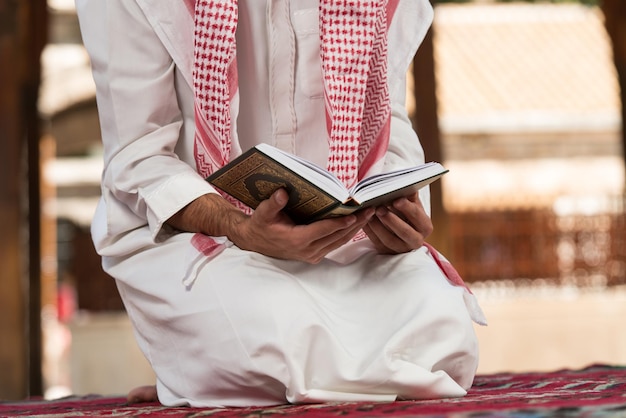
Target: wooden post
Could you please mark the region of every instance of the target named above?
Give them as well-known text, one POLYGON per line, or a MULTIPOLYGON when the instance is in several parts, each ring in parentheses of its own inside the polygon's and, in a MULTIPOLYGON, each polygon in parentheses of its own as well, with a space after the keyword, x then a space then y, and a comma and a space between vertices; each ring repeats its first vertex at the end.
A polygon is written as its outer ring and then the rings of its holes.
POLYGON ((26 314, 24 276, 24 252, 22 232, 23 223, 21 208, 20 179, 24 177, 21 169, 22 153, 22 130, 19 123, 21 117, 19 68, 14 65, 19 58, 16 21, 18 13, 18 3, 0 0, 0 139, 3 149, 0 155, 0 230, 0 316, 0 332, 3 342, 0 347, 0 399, 19 399, 27 394, 27 360, 28 346, 26 333, 26 314))
MULTIPOLYGON (((626 129, 624 129, 624 124, 626 120, 626 24, 626 3, 622 0, 601 0, 601 6, 605 19, 605 26, 611 40, 615 65, 621 90, 621 96, 622 133, 621 137, 622 141, 622 151, 625 165, 626 163, 626 129)), ((626 193, 626 184, 624 190, 626 193)))
MULTIPOLYGON (((413 68, 415 103, 414 125, 422 143, 427 161, 431 160, 444 162, 444 157, 441 148, 437 109, 435 70, 433 36, 434 28, 431 27, 417 53, 413 63, 413 68)), ((433 234, 426 240, 444 254, 450 256, 449 222, 448 215, 443 204, 442 181, 438 181, 431 184, 431 206, 434 229, 433 234)))
POLYGON ((39 274, 40 270, 39 247, 39 131, 37 104, 40 74, 40 55, 45 43, 47 6, 45 0, 0 0, 0 143, 4 149, 0 156, 0 241, 0 333, 3 342, 0 347, 0 399, 21 399, 28 395, 42 395, 39 274))
POLYGON ((48 22, 47 0, 30 0, 23 5, 21 34, 24 41, 24 57, 22 61, 25 67, 21 70, 25 78, 22 91, 23 117, 24 129, 27 149, 28 197, 28 221, 29 275, 28 311, 29 325, 28 329, 29 343, 28 392, 30 396, 43 396, 42 360, 41 297, 41 171, 40 151, 41 133, 38 106, 38 101, 41 76, 41 54, 47 42, 48 22))

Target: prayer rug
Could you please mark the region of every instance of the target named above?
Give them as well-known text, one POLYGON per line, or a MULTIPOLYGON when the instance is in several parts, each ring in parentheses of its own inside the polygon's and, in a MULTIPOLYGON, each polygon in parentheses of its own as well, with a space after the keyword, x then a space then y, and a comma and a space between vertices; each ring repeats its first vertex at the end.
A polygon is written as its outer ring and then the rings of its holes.
POLYGON ((32 400, 14 403, 0 403, 0 416, 25 416, 46 418, 70 416, 99 417, 206 417, 269 417, 273 416, 338 417, 449 417, 459 418, 498 417, 534 418, 547 417, 626 417, 626 367, 596 365, 580 370, 564 370, 547 373, 505 373, 477 376, 474 384, 467 396, 463 398, 382 403, 361 402, 300 405, 286 405, 258 408, 193 408, 183 407, 169 408, 156 403, 147 403, 127 405, 124 397, 107 397, 95 396, 71 397, 53 401, 36 401, 32 400))

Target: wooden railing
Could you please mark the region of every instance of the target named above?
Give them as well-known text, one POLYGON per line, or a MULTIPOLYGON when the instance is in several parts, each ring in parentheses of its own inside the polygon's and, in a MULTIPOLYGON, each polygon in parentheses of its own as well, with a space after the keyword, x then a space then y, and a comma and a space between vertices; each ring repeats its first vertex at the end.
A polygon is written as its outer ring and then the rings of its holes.
POLYGON ((626 284, 626 216, 623 203, 618 201, 611 209, 600 213, 586 214, 559 214, 555 211, 546 209, 528 210, 503 210, 456 212, 450 214, 451 253, 449 257, 461 275, 469 282, 494 280, 545 279, 561 283, 569 283, 581 286, 626 284))

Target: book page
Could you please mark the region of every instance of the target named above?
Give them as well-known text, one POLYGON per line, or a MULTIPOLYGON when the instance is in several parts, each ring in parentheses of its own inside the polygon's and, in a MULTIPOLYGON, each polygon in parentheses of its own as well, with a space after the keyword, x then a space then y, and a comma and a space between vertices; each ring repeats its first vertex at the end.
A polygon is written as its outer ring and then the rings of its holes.
POLYGON ((346 188, 333 174, 311 162, 264 143, 256 145, 257 149, 313 183, 340 201, 345 201, 350 197, 350 193, 346 188))
POLYGON ((394 192, 414 186, 407 193, 412 192, 434 181, 448 171, 438 163, 426 163, 421 166, 376 175, 366 179, 359 183, 353 188, 352 193, 353 198, 358 202, 362 204, 377 198, 391 193, 395 196, 401 197, 402 193, 393 193, 394 192))

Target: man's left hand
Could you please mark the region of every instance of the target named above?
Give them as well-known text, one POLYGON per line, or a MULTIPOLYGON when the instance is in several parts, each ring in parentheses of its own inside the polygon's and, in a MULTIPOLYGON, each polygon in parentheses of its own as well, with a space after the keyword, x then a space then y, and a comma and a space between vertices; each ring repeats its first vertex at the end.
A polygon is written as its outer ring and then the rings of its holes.
POLYGON ((363 229, 380 254, 395 254, 408 252, 421 247, 426 239, 433 231, 432 221, 425 211, 417 193, 413 195, 395 200, 388 206, 377 207, 375 214, 363 229))

